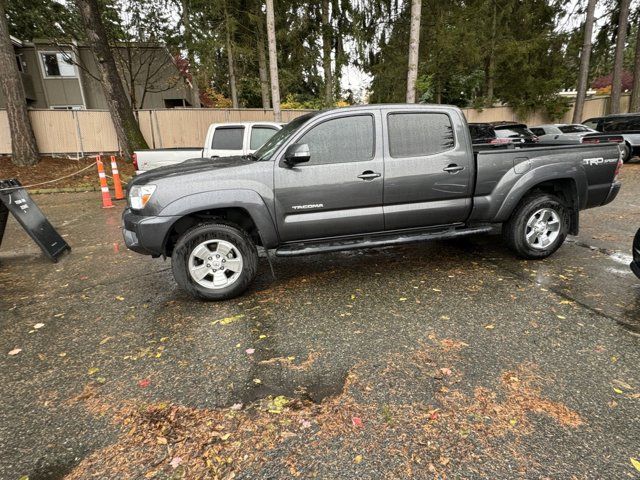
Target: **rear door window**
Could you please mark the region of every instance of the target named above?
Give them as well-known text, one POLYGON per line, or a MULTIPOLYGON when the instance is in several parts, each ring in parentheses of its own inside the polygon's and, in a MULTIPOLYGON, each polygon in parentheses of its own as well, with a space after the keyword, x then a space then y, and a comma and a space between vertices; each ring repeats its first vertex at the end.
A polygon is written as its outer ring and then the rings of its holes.
POLYGON ((533 136, 532 132, 528 128, 521 126, 515 126, 511 127, 504 127, 496 128, 496 136, 499 138, 529 138, 533 136))
POLYGON ((387 116, 388 122, 389 150, 392 158, 401 158, 433 155, 453 149, 455 145, 455 139, 451 122, 449 116, 443 113, 421 112, 417 113, 392 113, 387 116))
POLYGON ((250 150, 257 150, 269 140, 278 130, 274 127, 262 126, 253 126, 251 131, 250 146, 250 150))
POLYGON ((211 148, 217 150, 242 150, 243 148, 244 127, 217 127, 214 132, 211 148))
POLYGON ((544 129, 542 128, 538 128, 534 127, 530 129, 532 133, 538 136, 542 136, 546 133, 544 129))

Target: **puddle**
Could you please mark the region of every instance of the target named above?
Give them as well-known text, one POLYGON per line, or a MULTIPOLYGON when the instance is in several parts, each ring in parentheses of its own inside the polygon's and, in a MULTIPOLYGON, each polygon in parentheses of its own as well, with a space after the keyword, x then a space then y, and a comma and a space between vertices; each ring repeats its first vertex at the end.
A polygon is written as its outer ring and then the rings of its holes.
POLYGON ((73 458, 66 460, 60 460, 56 462, 40 464, 26 477, 30 480, 60 480, 64 478, 72 471, 76 464, 75 460, 73 458))
POLYGON ((298 398, 304 400, 308 400, 314 403, 320 403, 326 398, 335 396, 342 393, 346 380, 347 372, 338 375, 337 380, 335 377, 318 379, 306 385, 282 385, 270 387, 265 385, 253 386, 243 392, 239 400, 242 404, 250 404, 270 396, 275 397, 280 395, 291 398, 298 398))

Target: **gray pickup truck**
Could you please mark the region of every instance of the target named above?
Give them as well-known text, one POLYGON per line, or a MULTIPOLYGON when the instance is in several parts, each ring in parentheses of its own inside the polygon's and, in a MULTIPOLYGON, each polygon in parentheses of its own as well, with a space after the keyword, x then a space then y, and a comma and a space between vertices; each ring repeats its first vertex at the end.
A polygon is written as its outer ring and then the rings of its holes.
POLYGON ((215 300, 229 299, 242 293, 255 277, 258 263, 257 244, 282 257, 367 247, 374 247, 492 232, 501 229, 507 245, 523 258, 546 258, 561 246, 568 234, 577 234, 580 210, 610 203, 619 192, 618 172, 622 164, 620 150, 616 144, 541 147, 474 152, 466 120, 459 108, 439 105, 370 105, 310 113, 291 121, 254 154, 220 159, 214 163, 199 159, 156 169, 138 176, 128 185, 128 206, 123 215, 125 245, 141 254, 172 257, 172 268, 177 284, 194 297, 215 300))

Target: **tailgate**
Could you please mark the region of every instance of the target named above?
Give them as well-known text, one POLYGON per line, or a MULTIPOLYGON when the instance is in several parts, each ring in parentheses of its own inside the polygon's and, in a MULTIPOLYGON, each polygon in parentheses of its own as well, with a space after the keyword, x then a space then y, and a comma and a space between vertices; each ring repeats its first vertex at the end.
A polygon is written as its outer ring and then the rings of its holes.
POLYGON ((611 195, 614 188, 619 189, 619 184, 616 177, 621 163, 621 153, 617 144, 601 144, 585 151, 580 152, 581 160, 586 176, 588 188, 588 195, 586 203, 586 208, 602 205, 612 200, 611 195))
POLYGON ((196 148, 188 148, 184 149, 164 149, 144 150, 136 151, 136 156, 138 168, 138 171, 146 171, 163 166, 174 165, 189 159, 202 157, 202 149, 196 148))

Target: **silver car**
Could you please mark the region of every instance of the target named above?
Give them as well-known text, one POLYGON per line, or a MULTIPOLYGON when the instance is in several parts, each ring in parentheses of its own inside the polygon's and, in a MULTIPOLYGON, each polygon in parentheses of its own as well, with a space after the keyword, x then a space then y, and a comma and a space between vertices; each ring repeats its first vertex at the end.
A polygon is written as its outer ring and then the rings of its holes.
POLYGON ((547 124, 534 127, 530 127, 530 129, 539 139, 539 143, 546 144, 578 144, 582 143, 582 138, 589 134, 598 133, 597 131, 584 125, 578 124, 547 124))

